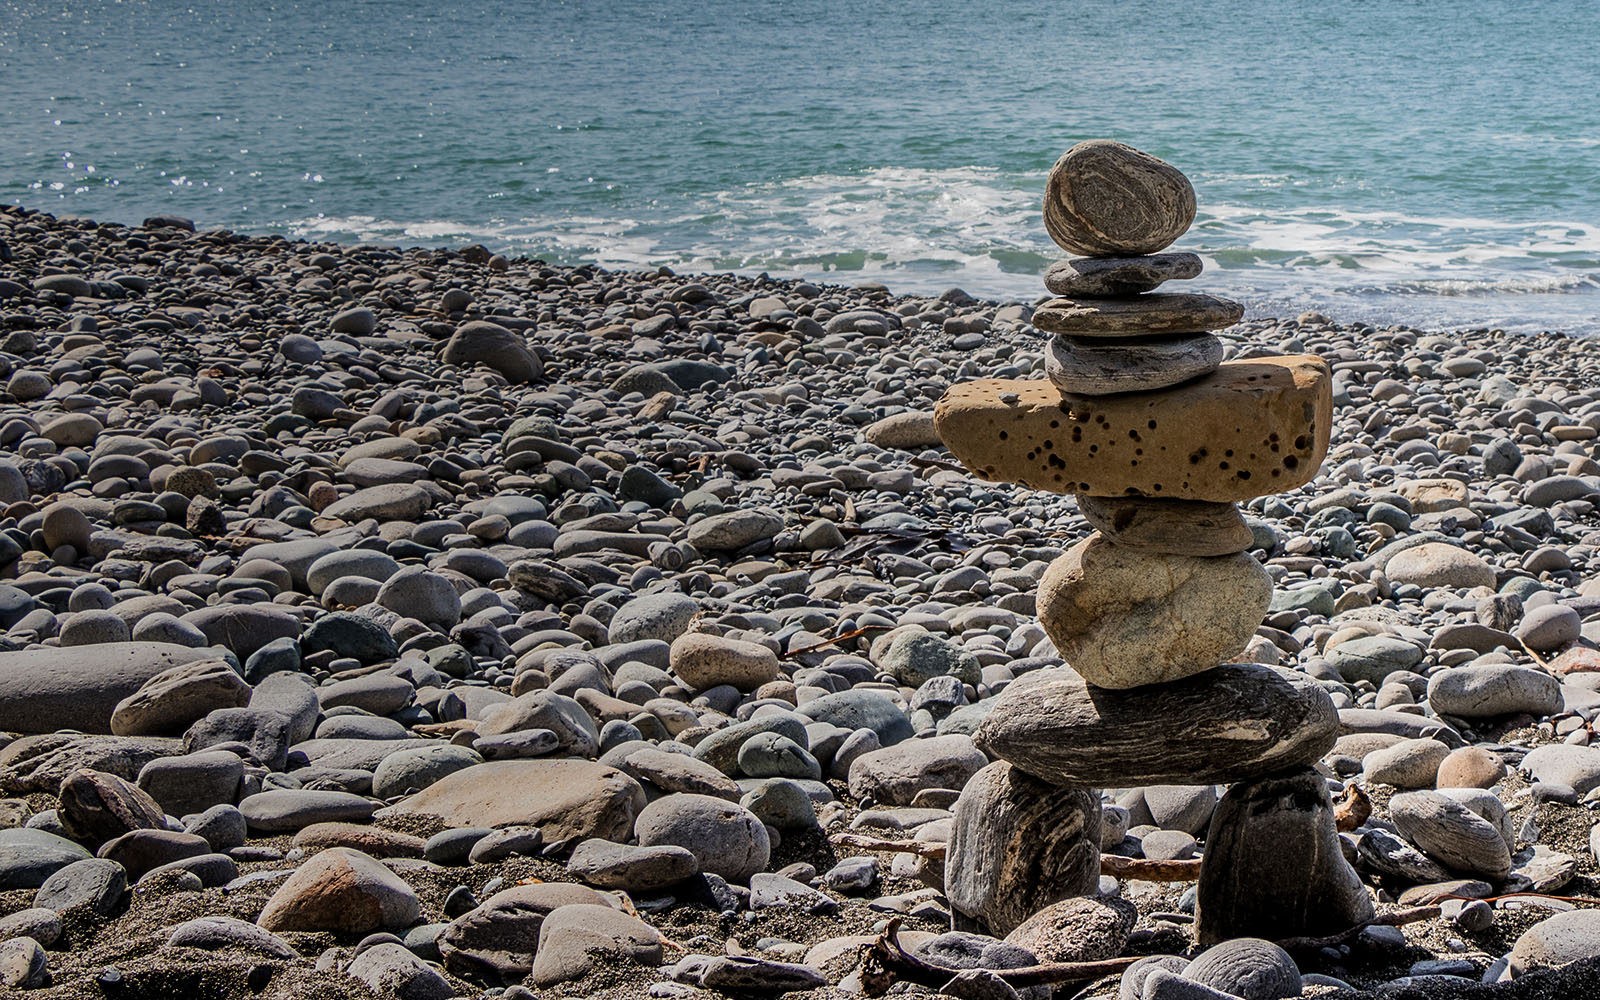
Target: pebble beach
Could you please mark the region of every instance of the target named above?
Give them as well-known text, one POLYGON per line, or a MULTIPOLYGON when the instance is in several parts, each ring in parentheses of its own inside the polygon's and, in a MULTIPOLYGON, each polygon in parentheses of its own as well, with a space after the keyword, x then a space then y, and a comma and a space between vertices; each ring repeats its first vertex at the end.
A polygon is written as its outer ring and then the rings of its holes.
MULTIPOLYGON (((993 302, 977 288, 906 298, 877 285, 557 266, 485 250, 323 244, 213 230, 170 216, 131 225, 0 207, 0 985, 37 997, 681 998, 870 996, 860 955, 886 932, 951 983, 899 982, 894 995, 1153 1000, 1145 979, 1176 961, 1155 1000, 1183 997, 1590 997, 1600 985, 1600 606, 1600 366, 1589 340, 1557 335, 1342 324, 1320 314, 1243 321, 1217 332, 1227 361, 1315 354, 1333 370, 1331 445, 1308 484, 1243 503, 1251 556, 1271 579, 1271 608, 1239 659, 1331 699, 1338 725, 1316 767, 1338 812, 1339 850, 1378 916, 1373 925, 1238 957, 1196 941, 1194 880, 1224 788, 1156 782, 1100 795, 1100 893, 1061 901, 1013 923, 961 910, 987 874, 951 869, 963 788, 1004 766, 976 734, 1008 685, 1067 673, 1037 618, 1046 567, 1094 530, 1074 499, 977 478, 934 433, 934 404, 958 382, 1045 377, 1049 350, 1028 302, 993 302), (1176 955, 1055 983, 1011 983, 1006 969, 1176 955)), ((1186 732, 1205 718, 1129 719, 1126 730, 1186 732)))

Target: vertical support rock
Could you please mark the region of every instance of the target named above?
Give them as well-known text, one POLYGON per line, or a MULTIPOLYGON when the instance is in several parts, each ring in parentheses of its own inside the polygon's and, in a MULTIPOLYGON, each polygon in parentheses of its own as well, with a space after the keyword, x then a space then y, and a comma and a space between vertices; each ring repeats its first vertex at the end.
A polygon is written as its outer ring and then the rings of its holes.
POLYGON ((1373 902, 1341 851, 1331 799, 1323 776, 1310 768, 1234 784, 1219 802, 1210 824, 1198 888, 1195 925, 1197 942, 1206 947, 1237 937, 1281 938, 1336 933, 1374 917, 1373 902))
POLYGON ((1055 901, 1097 893, 1099 881, 1101 806, 1098 794, 1092 790, 1048 784, 1017 770, 1003 761, 984 766, 964 787, 954 808, 954 821, 946 861, 946 894, 952 907, 956 929, 984 931, 1003 937, 1033 914, 1055 901))

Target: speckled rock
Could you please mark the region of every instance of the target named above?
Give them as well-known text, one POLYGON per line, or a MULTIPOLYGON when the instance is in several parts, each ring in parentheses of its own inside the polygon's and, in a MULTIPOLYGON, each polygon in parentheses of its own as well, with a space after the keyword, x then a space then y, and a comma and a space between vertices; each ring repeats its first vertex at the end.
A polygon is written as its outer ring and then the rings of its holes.
POLYGON ((982 380, 953 386, 935 407, 935 420, 942 440, 974 475, 990 481, 1014 481, 1034 489, 1108 496, 1134 495, 1229 502, 1296 488, 1312 479, 1327 451, 1332 409, 1331 381, 1327 364, 1311 355, 1226 362, 1208 377, 1161 392, 1065 401, 1049 381, 982 380))

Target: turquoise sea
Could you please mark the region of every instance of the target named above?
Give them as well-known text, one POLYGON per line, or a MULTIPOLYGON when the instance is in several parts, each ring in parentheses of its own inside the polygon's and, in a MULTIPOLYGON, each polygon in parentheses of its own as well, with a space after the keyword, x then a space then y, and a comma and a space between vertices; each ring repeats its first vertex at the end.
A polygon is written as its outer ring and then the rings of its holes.
POLYGON ((133 222, 157 211, 188 215, 204 225, 325 240, 484 245, 558 261, 881 281, 897 292, 934 292, 958 285, 983 298, 1032 298, 1043 292, 1038 275, 1056 256, 1037 214, 1044 174, 1058 153, 1084 137, 1116 137, 1169 159, 1195 181, 1201 214, 1181 245, 1205 256, 1204 287, 1245 299, 1254 315, 1321 309, 1342 320, 1600 331, 1600 6, 1569 2, 1251 2, 927 0, 898 4, 852 0, 540 0, 453 5, 413 0, 306 2, 0 0, 0 202, 133 222))

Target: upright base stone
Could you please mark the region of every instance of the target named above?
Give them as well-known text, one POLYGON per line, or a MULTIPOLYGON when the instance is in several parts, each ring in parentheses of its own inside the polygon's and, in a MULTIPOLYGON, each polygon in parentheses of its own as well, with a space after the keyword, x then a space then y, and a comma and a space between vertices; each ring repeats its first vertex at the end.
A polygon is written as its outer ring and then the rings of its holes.
POLYGON ((1210 824, 1198 888, 1195 925, 1197 941, 1205 947, 1239 937, 1281 938, 1336 933, 1374 917, 1373 902, 1341 852, 1331 800, 1323 777, 1310 769, 1234 784, 1218 804, 1210 824))
POLYGON ((957 801, 946 863, 945 891, 952 907, 955 929, 1005 936, 1035 913, 1055 901, 1097 893, 1100 870, 1100 834, 1102 810, 1098 795, 1090 790, 1048 784, 1015 769, 1003 761, 987 765, 969 780, 957 801))

